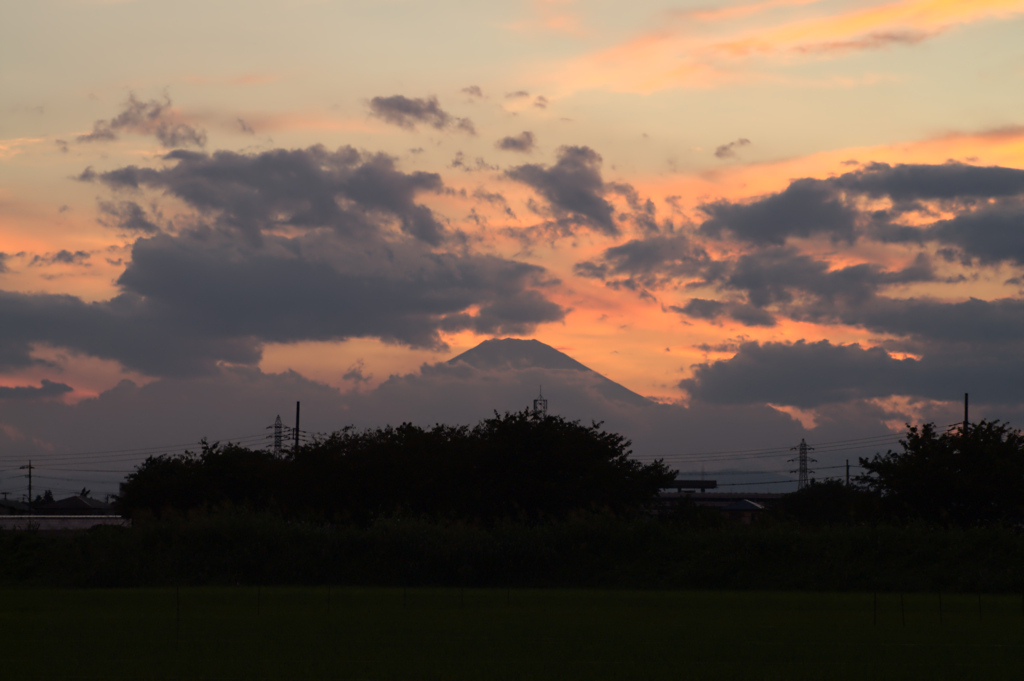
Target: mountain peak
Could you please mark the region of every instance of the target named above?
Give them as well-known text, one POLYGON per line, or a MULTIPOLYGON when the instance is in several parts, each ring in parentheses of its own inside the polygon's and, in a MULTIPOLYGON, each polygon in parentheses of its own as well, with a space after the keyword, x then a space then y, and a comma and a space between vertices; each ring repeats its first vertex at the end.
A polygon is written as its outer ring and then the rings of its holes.
POLYGON ((477 369, 506 369, 539 368, 584 371, 591 371, 588 367, 552 347, 534 339, 503 338, 487 340, 449 360, 448 364, 465 363, 477 369))
POLYGON ((652 404, 649 400, 589 368, 561 351, 534 339, 503 338, 487 340, 449 360, 448 364, 464 363, 478 370, 520 370, 537 369, 563 372, 568 371, 577 372, 589 378, 583 379, 591 383, 596 390, 607 398, 640 406, 652 404))

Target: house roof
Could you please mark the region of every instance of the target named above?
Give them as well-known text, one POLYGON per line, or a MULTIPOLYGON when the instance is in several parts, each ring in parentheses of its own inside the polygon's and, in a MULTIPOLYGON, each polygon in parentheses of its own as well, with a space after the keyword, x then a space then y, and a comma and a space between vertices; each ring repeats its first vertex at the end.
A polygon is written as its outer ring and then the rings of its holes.
POLYGON ((29 509, 28 505, 24 503, 12 500, 4 500, 0 499, 0 508, 5 508, 20 512, 27 512, 29 509))
POLYGON ((92 498, 77 495, 45 504, 39 504, 34 507, 36 511, 54 512, 92 510, 99 511, 107 511, 112 509, 112 505, 92 498))

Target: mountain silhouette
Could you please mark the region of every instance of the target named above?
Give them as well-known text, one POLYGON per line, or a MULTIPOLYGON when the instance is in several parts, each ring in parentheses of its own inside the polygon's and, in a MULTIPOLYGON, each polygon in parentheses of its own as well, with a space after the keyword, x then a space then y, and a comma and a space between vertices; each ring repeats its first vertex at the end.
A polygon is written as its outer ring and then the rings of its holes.
POLYGON ((554 376, 566 372, 573 372, 605 398, 637 406, 648 406, 653 402, 596 372, 569 356, 548 345, 534 339, 527 340, 510 338, 488 340, 447 361, 450 366, 462 363, 481 371, 535 370, 550 370, 554 376))

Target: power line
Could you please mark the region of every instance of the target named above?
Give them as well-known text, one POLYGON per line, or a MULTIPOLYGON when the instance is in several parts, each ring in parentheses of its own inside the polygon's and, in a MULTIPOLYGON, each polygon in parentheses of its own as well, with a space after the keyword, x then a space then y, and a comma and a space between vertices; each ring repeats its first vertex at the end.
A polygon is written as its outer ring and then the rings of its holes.
MULTIPOLYGON (((660 457, 667 461, 676 461, 692 459, 707 460, 745 460, 761 458, 767 458, 784 454, 791 450, 790 446, 754 449, 718 450, 672 454, 660 457)), ((873 436, 823 442, 815 445, 816 452, 837 452, 855 449, 876 447, 884 444, 897 443, 899 436, 894 434, 873 436)))
MULTIPOLYGON (((42 454, 36 455, 34 459, 50 460, 69 457, 87 457, 103 455, 137 455, 155 451, 170 450, 186 447, 194 447, 203 443, 191 442, 157 446, 152 446, 114 450, 99 450, 82 452, 42 454)), ((264 434, 260 434, 237 437, 216 439, 206 438, 207 442, 235 444, 245 441, 264 440, 264 434)))

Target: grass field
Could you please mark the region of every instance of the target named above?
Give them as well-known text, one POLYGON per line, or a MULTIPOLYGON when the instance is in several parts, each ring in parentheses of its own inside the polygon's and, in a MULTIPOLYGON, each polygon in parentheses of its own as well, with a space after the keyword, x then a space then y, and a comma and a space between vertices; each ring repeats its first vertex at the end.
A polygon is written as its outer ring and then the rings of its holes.
POLYGON ((0 668, 7 679, 558 679, 1018 679, 1024 675, 1024 604, 1021 596, 942 595, 917 594, 849 594, 729 592, 647 592, 602 590, 265 588, 261 587, 103 590, 0 589, 0 668))

